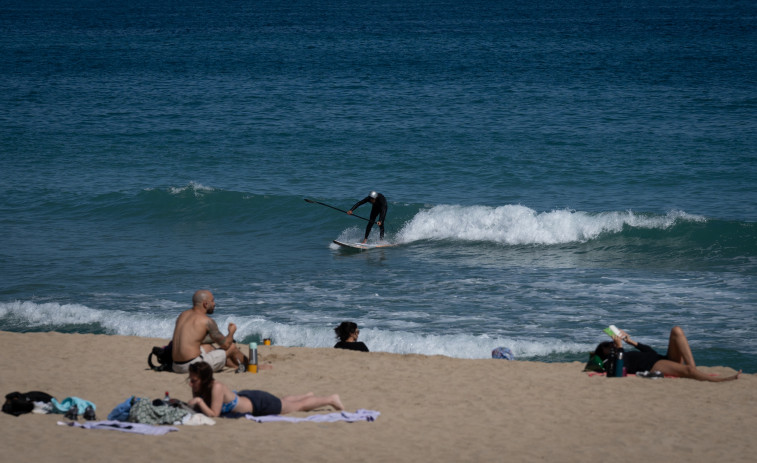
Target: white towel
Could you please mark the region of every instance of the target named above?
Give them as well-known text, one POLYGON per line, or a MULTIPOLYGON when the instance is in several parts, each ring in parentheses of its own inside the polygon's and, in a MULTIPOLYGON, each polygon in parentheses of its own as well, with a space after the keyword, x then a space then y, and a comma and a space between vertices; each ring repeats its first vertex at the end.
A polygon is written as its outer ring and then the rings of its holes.
POLYGON ((75 427, 87 429, 97 429, 112 430, 124 432, 152 435, 163 435, 173 431, 179 431, 174 427, 161 426, 138 423, 125 422, 112 420, 104 421, 92 421, 81 423, 73 421, 67 422, 58 421, 58 425, 75 427))
POLYGON ((270 415, 257 417, 249 414, 245 415, 245 418, 261 423, 266 422, 282 421, 291 422, 331 422, 344 421, 348 422, 363 421, 373 422, 381 413, 373 410, 359 409, 355 413, 345 412, 345 411, 326 414, 317 414, 306 417, 293 417, 278 415, 270 415))

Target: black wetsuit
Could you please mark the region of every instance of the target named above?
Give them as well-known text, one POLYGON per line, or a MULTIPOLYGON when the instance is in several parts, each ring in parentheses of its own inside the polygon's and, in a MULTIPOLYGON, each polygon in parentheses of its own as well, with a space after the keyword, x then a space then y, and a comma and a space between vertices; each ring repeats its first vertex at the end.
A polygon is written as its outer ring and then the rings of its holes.
POLYGON ((333 347, 338 348, 358 351, 369 352, 367 346, 362 342, 354 342, 340 341, 333 347))
MULTIPOLYGON (((380 239, 384 239, 385 226, 385 219, 388 207, 386 199, 382 194, 378 193, 372 206, 368 225, 367 225, 364 238, 367 239, 373 226, 376 221, 377 216, 380 223, 380 239)), ((353 211, 362 205, 371 200, 370 196, 367 197, 353 205, 350 211, 353 211)))
POLYGON ((637 351, 624 352, 624 365, 628 374, 634 374, 639 371, 651 371, 653 366, 659 360, 668 358, 658 353, 654 349, 647 345, 638 342, 636 347, 637 351))

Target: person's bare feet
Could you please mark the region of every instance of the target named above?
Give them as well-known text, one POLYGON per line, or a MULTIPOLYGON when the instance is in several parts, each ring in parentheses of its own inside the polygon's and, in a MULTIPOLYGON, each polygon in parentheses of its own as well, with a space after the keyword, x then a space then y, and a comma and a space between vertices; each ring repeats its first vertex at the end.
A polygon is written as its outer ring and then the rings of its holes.
POLYGON ((741 375, 743 370, 739 370, 735 375, 727 377, 721 378, 717 378, 718 381, 731 381, 739 379, 741 375))
POLYGON ((344 407, 338 394, 334 394, 330 397, 331 399, 331 404, 335 409, 340 411, 344 410, 344 407))

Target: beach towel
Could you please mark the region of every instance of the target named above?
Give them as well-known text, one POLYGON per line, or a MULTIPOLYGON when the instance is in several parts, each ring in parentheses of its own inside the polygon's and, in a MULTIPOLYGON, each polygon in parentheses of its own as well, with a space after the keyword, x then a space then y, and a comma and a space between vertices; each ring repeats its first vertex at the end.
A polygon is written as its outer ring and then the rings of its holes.
POLYGON ((111 430, 132 433, 151 435, 163 435, 169 432, 178 431, 176 427, 159 426, 137 423, 132 423, 110 420, 104 421, 96 421, 81 423, 75 421, 67 422, 58 421, 58 425, 65 426, 76 427, 86 429, 96 429, 111 430))
POLYGON ((245 418, 255 421, 259 423, 280 421, 291 422, 333 422, 344 421, 349 422, 364 421, 373 422, 381 413, 373 410, 359 409, 355 413, 345 412, 345 411, 326 414, 317 414, 306 417, 294 417, 278 415, 256 416, 249 414, 245 415, 245 418))
POLYGON ((72 407, 76 407, 78 414, 84 414, 87 408, 91 406, 92 410, 96 410, 96 407, 94 403, 85 400, 77 397, 66 397, 63 401, 59 402, 54 398, 50 399, 53 406, 53 412, 56 413, 64 414, 69 411, 72 407))
MULTIPOLYGON (((634 375, 628 375, 630 376, 645 377, 654 379, 661 377, 657 375, 649 375, 643 374, 649 372, 638 372, 634 375)), ((586 373, 591 377, 594 376, 606 376, 606 372, 594 372, 590 371, 586 373)), ((666 378, 672 378, 676 379, 680 377, 677 376, 664 374, 663 377, 666 378)), ((712 374, 709 376, 718 376, 713 374, 712 374)))
POLYGON ((215 421, 211 418, 201 413, 189 413, 182 419, 181 423, 182 425, 195 426, 207 425, 211 426, 215 425, 215 421))

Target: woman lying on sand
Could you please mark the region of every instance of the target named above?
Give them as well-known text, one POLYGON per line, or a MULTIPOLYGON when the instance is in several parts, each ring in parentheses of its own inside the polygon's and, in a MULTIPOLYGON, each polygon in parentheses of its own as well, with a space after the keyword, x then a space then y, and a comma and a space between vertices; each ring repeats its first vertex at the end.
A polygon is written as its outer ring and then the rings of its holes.
POLYGON ((633 341, 626 332, 621 331, 619 336, 614 336, 613 340, 600 343, 594 352, 604 361, 608 358, 613 346, 617 349, 622 349, 622 340, 635 347, 638 351, 625 352, 623 357, 624 365, 628 374, 634 374, 639 371, 659 371, 666 375, 695 379, 705 381, 717 382, 735 380, 739 378, 741 370, 735 375, 726 377, 713 377, 697 369, 688 341, 682 329, 678 326, 674 326, 670 333, 667 355, 662 356, 647 345, 633 341))
POLYGON ((188 404, 209 417, 215 417, 230 413, 249 414, 257 416, 284 414, 300 411, 308 411, 327 405, 331 406, 337 410, 343 410, 344 408, 338 395, 334 394, 329 396, 317 397, 310 393, 297 396, 285 396, 280 399, 265 391, 251 390, 233 391, 221 382, 214 380, 212 367, 204 362, 199 362, 189 366, 189 381, 193 396, 188 404))

